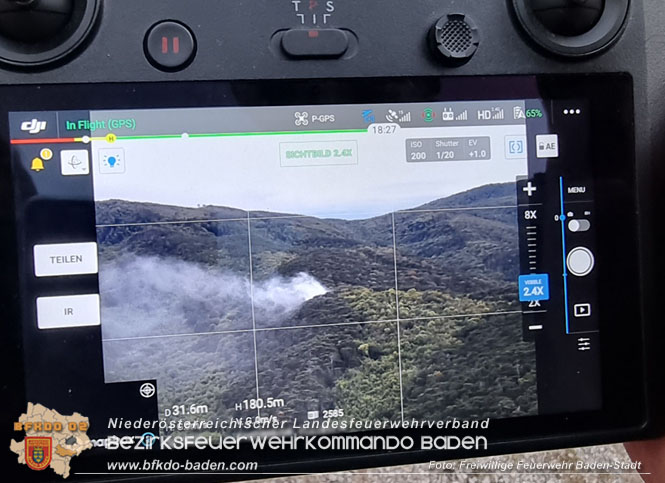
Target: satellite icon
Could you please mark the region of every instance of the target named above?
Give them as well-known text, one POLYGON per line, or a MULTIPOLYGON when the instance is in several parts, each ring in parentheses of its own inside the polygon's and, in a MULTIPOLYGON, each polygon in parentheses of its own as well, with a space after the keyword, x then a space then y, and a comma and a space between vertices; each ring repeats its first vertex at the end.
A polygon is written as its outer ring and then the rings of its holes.
POLYGON ((387 121, 392 123, 396 122, 399 118, 400 117, 398 113, 396 111, 389 109, 388 112, 389 113, 385 115, 387 121))
POLYGON ((386 118, 387 121, 393 123, 407 123, 411 122, 411 112, 400 110, 394 111, 396 110, 389 109, 386 118))

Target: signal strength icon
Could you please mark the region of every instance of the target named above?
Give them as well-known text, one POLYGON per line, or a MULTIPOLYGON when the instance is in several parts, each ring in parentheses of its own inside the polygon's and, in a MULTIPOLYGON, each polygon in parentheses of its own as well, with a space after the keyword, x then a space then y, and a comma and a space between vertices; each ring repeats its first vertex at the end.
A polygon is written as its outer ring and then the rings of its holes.
POLYGON ((407 112, 407 113, 401 116, 398 120, 398 122, 403 123, 408 123, 412 121, 411 112, 407 112))
POLYGON ((505 119, 505 112, 503 108, 498 108, 494 107, 496 108, 492 108, 492 119, 495 120, 501 120, 505 119))
POLYGON ((458 114, 455 118, 456 121, 467 121, 468 119, 468 110, 464 110, 462 113, 458 114))

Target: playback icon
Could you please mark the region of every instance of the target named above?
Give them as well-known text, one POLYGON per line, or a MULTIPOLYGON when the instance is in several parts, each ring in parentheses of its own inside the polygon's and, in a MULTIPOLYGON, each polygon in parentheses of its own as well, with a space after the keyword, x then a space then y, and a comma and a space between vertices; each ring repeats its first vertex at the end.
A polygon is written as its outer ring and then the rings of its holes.
POLYGON ((573 307, 574 316, 579 318, 584 317, 590 317, 592 312, 591 311, 591 304, 589 303, 581 303, 579 304, 575 304, 573 307))

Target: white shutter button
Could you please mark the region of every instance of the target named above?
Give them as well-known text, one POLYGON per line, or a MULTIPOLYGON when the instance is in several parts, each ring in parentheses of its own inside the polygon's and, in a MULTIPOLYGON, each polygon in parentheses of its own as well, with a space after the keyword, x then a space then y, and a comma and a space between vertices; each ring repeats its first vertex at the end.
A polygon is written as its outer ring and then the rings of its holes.
POLYGON ((569 251, 566 261, 567 265, 570 272, 574 275, 580 277, 588 275, 593 270, 595 262, 593 254, 587 247, 576 247, 569 251))

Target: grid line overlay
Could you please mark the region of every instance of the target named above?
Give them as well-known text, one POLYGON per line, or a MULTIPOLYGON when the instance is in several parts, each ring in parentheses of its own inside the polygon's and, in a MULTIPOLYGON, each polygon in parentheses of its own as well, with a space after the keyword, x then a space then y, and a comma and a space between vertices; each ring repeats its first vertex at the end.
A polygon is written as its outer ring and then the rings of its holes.
MULTIPOLYGON (((251 329, 240 329, 221 331, 198 332, 188 333, 156 335, 152 336, 139 336, 119 338, 110 338, 102 339, 102 342, 113 342, 135 340, 153 339, 183 337, 193 337, 211 335, 217 335, 258 332, 263 332, 317 328, 375 324, 391 324, 397 322, 397 319, 386 319, 384 320, 349 322, 345 322, 329 324, 315 324, 291 326, 272 327, 251 329)), ((535 310, 531 311, 515 310, 508 310, 504 311, 460 314, 431 317, 403 318, 399 319, 400 322, 432 321, 459 318, 469 318, 487 316, 495 316, 519 314, 533 314, 546 313, 548 310, 535 310)))
POLYGON ((402 369, 400 323, 399 289, 398 282, 396 234, 395 223, 395 214, 391 213, 392 234, 393 240, 394 276, 395 274, 395 291, 396 313, 397 346, 398 350, 398 364, 399 378, 400 400, 400 413, 402 422, 404 422, 404 401, 403 390, 402 369))
MULTIPOLYGON (((254 288, 253 275, 252 252, 251 223, 250 224, 249 212, 247 218, 248 240, 249 262, 250 292, 251 311, 252 321, 253 346, 254 356, 255 377, 256 389, 256 397, 258 401, 260 399, 259 388, 258 354, 257 348, 256 329, 255 309, 254 302, 254 288)), ((257 414, 260 418, 260 408, 257 407, 257 414)))
MULTIPOLYGON (((252 334, 253 343, 256 398, 260 401, 259 376, 259 361, 257 339, 257 333, 264 333, 275 331, 368 325, 373 324, 395 324, 397 344, 397 366, 399 382, 400 412, 401 418, 404 422, 404 396, 401 345, 401 324, 405 322, 419 322, 507 315, 543 313, 547 310, 533 310, 525 311, 520 309, 489 312, 457 314, 422 317, 404 318, 400 317, 400 301, 398 272, 396 214, 406 215, 413 214, 490 210, 516 210, 520 204, 483 207, 459 207, 435 209, 398 210, 389 213, 392 239, 395 299, 395 318, 320 324, 308 324, 272 327, 257 327, 256 323, 252 233, 252 222, 285 219, 316 219, 317 217, 306 215, 251 216, 252 211, 245 211, 246 216, 241 218, 204 219, 177 221, 166 221, 135 223, 97 224, 96 229, 137 226, 178 225, 232 222, 246 222, 249 259, 249 296, 251 304, 252 328, 202 332, 107 338, 102 338, 102 342, 119 342, 137 340, 147 340, 224 335, 231 334, 252 334)), ((257 407, 258 416, 261 417, 261 410, 257 407)), ((266 212, 254 212, 262 214, 266 212)))

